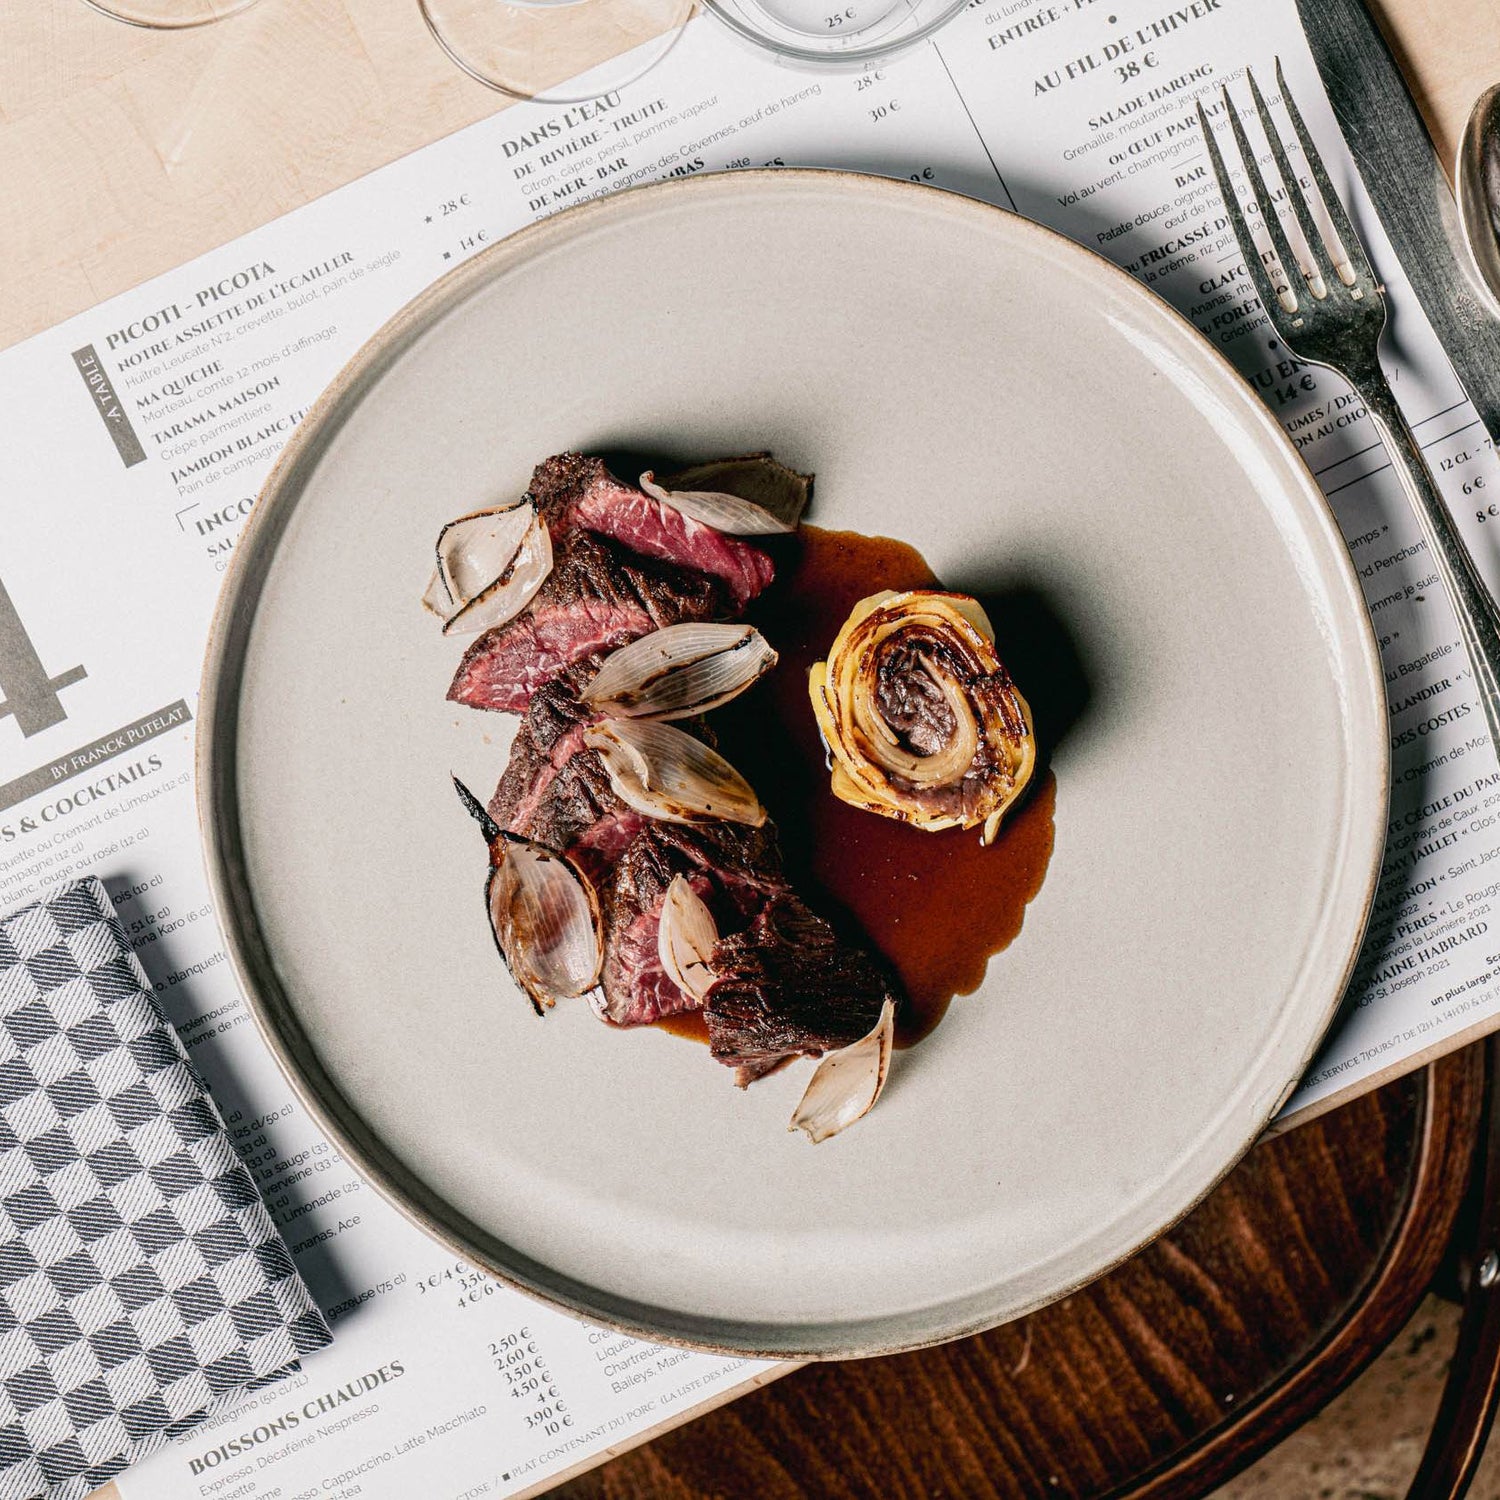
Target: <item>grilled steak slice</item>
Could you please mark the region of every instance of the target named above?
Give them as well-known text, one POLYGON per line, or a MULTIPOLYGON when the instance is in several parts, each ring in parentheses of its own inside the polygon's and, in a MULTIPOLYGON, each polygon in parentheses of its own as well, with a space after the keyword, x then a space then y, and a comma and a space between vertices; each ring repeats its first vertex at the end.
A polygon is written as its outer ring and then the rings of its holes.
POLYGON ((526 611, 509 622, 481 634, 467 650, 447 694, 448 699, 481 709, 516 712, 524 710, 535 692, 581 658, 626 643, 665 625, 719 617, 726 613, 726 592, 717 578, 630 555, 613 542, 576 530, 561 543, 552 572, 526 611))
POLYGON ((667 1015, 698 1008, 699 1002, 679 989, 661 967, 658 948, 660 918, 667 889, 676 875, 684 875, 714 916, 721 930, 741 928, 785 888, 774 831, 769 824, 757 829, 721 820, 696 824, 648 823, 622 856, 601 896, 605 915, 605 955, 602 979, 604 1017, 620 1025, 646 1024, 667 1015))
MULTIPOLYGON (((647 820, 629 809, 613 792, 600 756, 584 744, 583 731, 598 715, 578 697, 604 659, 593 655, 573 664, 533 695, 513 742, 509 762, 488 805, 489 814, 506 830, 523 834, 551 848, 575 854, 580 848, 610 865, 628 847, 647 820)), ((711 727, 698 718, 680 726, 712 747, 718 743, 711 727)))
POLYGON ((520 833, 550 849, 569 854, 596 886, 604 883, 616 860, 626 851, 649 820, 632 809, 614 793, 599 753, 581 746, 550 776, 542 793, 513 810, 511 821, 501 823, 511 831, 520 833))
POLYGON ((568 667, 534 693, 513 741, 509 762, 487 807, 499 826, 561 852, 576 853, 583 842, 587 873, 597 880, 608 869, 586 855, 598 843, 611 860, 632 841, 645 821, 615 795, 600 756, 583 744, 583 731, 597 716, 577 695, 595 672, 601 658, 592 655, 568 667), (622 823, 617 835, 595 825, 622 823))
POLYGON ((635 552, 719 577, 738 612, 773 580, 774 568, 769 556, 758 548, 698 522, 611 476, 601 459, 570 453, 547 459, 534 472, 529 492, 547 522, 556 543, 576 528, 611 537, 635 552))
MULTIPOLYGON (((601 977, 603 1001, 597 1009, 603 1018, 621 1026, 645 1025, 670 1015, 701 1009, 701 1002, 680 988, 662 969, 658 946, 661 911, 665 885, 650 909, 637 912, 626 902, 623 912, 614 906, 607 907, 605 961, 601 977)), ((710 882, 702 872, 692 872, 687 877, 695 893, 706 902, 713 896, 710 882)))
POLYGON ((554 777, 582 747, 582 730, 596 716, 577 696, 596 672, 603 658, 593 654, 570 666, 534 693, 512 744, 509 761, 487 809, 502 827, 520 833, 529 828, 554 777))
POLYGON ((900 999, 891 979, 867 953, 841 942, 829 924, 809 910, 794 893, 787 889, 768 903, 745 930, 720 938, 711 961, 718 977, 707 995, 704 1009, 712 1053, 717 1060, 736 1069, 741 1087, 791 1056, 821 1054, 853 1043, 874 1028, 886 998, 900 999))

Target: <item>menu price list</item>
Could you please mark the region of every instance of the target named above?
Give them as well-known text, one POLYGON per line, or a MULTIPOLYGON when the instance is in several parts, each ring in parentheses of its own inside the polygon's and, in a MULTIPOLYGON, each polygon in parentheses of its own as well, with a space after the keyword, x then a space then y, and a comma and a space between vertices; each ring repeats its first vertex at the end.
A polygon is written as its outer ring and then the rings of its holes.
POLYGON ((193 1484, 181 1491, 216 1500, 278 1500, 282 1497, 411 1493, 397 1487, 418 1485, 437 1495, 501 1495, 526 1490, 543 1478, 572 1466, 577 1456, 626 1439, 643 1425, 668 1423, 745 1368, 736 1360, 705 1361, 684 1351, 646 1344, 530 1306, 514 1307, 515 1319, 491 1337, 479 1338, 452 1310, 471 1306, 470 1298, 512 1297, 486 1278, 457 1262, 426 1273, 412 1285, 451 1299, 443 1308, 429 1302, 421 1334, 380 1362, 330 1386, 311 1367, 241 1402, 213 1426, 179 1440, 174 1455, 193 1484), (439 1364, 449 1403, 435 1406, 429 1396, 440 1377, 439 1364))
MULTIPOLYGON (((547 1335, 530 1318, 480 1347, 444 1332, 443 1362, 466 1380, 479 1375, 471 1356, 487 1354, 495 1380, 473 1380, 462 1405, 414 1418, 407 1397, 418 1383, 434 1379, 430 1356, 398 1355, 335 1386, 323 1385, 307 1370, 244 1402, 215 1426, 212 1443, 199 1433, 177 1443, 197 1495, 212 1500, 277 1500, 289 1496, 353 1497, 371 1493, 400 1493, 398 1485, 416 1485, 456 1497, 516 1493, 575 1462, 577 1454, 618 1442, 642 1424, 661 1425, 718 1382, 714 1374, 734 1374, 739 1361, 720 1362, 724 1370, 683 1378, 679 1367, 694 1358, 681 1351, 634 1345, 629 1359, 633 1378, 628 1404, 598 1400, 586 1361, 562 1381, 547 1369, 547 1335), (433 1487, 425 1477, 436 1473, 454 1476, 433 1487), (483 1439, 484 1461, 474 1461, 475 1439, 483 1439)), ((619 1337, 588 1327, 597 1371, 619 1368, 604 1350, 619 1337)))

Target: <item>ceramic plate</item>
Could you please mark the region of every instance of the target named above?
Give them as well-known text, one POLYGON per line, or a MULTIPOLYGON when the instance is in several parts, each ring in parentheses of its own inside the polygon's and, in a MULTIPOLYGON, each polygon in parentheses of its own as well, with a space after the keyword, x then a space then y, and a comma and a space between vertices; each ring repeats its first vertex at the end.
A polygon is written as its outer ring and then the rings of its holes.
POLYGON ((1176 1220, 1235 1162, 1287 1096, 1333 1016, 1360 941, 1382 845, 1387 765, 1382 679, 1362 596, 1329 510, 1284 435, 1225 361, 1160 301, 1097 257, 1018 217, 939 191, 830 172, 725 175, 638 189, 560 214, 498 245, 440 281, 369 342, 302 425, 261 496, 220 605, 203 694, 200 783, 207 856, 233 959, 264 1036, 318 1121, 382 1193, 472 1263, 586 1317, 669 1340, 769 1356, 842 1356, 916 1346, 1009 1320, 1093 1278, 1176 1220), (700 1047, 656 1030, 612 1031, 579 1002, 537 1020, 499 966, 482 906, 483 846, 452 794, 450 770, 488 792, 505 760, 514 721, 443 701, 460 648, 417 606, 440 522, 523 490, 536 460, 568 448, 711 456, 765 447, 818 477, 811 521, 909 540, 951 586, 1025 592, 1066 640, 1086 691, 1056 753, 1055 851, 1019 938, 923 1044, 897 1056, 890 1089, 860 1126, 818 1147, 786 1130, 804 1068, 738 1091, 700 1047))

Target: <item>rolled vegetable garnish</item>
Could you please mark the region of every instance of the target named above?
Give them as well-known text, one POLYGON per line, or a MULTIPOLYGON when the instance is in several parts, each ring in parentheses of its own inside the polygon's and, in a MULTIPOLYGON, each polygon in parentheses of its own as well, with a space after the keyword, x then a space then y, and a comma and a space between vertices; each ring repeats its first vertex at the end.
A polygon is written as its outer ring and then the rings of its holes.
POLYGON ((817 722, 831 758, 833 794, 852 805, 932 831, 955 827, 982 827, 982 843, 993 842, 1005 812, 1023 791, 1035 767, 1035 739, 1030 710, 996 654, 993 628, 981 606, 968 596, 928 590, 877 593, 857 603, 824 660, 810 669, 809 689, 817 722))

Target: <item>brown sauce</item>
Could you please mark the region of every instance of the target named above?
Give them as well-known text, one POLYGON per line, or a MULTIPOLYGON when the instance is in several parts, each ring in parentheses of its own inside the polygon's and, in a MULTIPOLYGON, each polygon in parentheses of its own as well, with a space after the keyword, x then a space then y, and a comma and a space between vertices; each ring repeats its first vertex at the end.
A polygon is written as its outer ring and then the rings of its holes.
POLYGON ((653 1023, 656 1028, 684 1038, 708 1045, 709 1038, 706 1020, 701 1010, 695 1010, 662 1017, 653 1023))
MULTIPOLYGON (((898 1041, 910 1045, 937 1024, 953 997, 975 991, 991 959, 1019 935, 1026 906, 1040 889, 1052 850, 1055 785, 1051 772, 1042 772, 1009 813, 993 846, 981 847, 978 829, 931 833, 851 807, 834 797, 806 686, 807 669, 824 654, 855 603, 880 589, 928 586, 937 581, 918 551, 897 540, 805 526, 776 548, 777 580, 748 613, 782 658, 758 686, 711 717, 726 756, 750 780, 777 826, 791 882, 812 907, 851 939, 877 948, 897 971, 909 999, 899 1019, 898 1041)), ((706 1038, 702 1017, 695 1013, 657 1023, 678 1034, 706 1038)))

